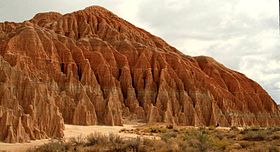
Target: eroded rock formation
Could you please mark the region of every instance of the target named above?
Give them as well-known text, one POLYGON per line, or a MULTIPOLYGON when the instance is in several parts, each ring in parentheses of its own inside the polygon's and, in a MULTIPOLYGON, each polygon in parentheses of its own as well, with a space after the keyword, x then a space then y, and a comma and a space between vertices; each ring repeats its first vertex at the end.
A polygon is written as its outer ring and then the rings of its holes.
POLYGON ((273 100, 262 87, 242 74, 229 69, 220 64, 210 57, 191 57, 183 54, 159 38, 125 21, 103 8, 96 6, 83 10, 63 15, 54 12, 37 14, 33 19, 20 23, 0 22, 0 140, 8 142, 22 142, 32 139, 39 139, 49 137, 63 137, 64 123, 82 125, 93 125, 97 124, 112 125, 121 125, 126 121, 140 121, 149 123, 162 122, 180 125, 214 125, 218 123, 223 126, 241 126, 248 125, 271 126, 280 125, 280 116, 279 109, 273 100))

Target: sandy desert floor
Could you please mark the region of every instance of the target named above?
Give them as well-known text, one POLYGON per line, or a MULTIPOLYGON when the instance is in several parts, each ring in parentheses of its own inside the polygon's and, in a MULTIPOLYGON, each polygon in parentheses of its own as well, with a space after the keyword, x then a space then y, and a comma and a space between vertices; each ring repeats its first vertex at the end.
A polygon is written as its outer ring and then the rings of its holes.
MULTIPOLYGON (((119 132, 120 130, 125 129, 131 129, 135 128, 135 125, 114 126, 85 126, 69 125, 65 125, 65 129, 64 131, 66 140, 72 137, 82 136, 86 136, 92 133, 97 132, 103 134, 111 134, 109 133, 117 134, 123 137, 124 137, 132 138, 130 137, 135 137, 138 136, 134 134, 120 133, 119 132)), ((11 144, 7 143, 1 143, 0 141, 0 152, 23 152, 32 147, 40 146, 41 145, 50 142, 50 139, 43 139, 45 140, 40 140, 32 141, 29 143, 15 143, 11 144)))
MULTIPOLYGON (((131 148, 137 149, 141 149, 141 151, 154 151, 155 149, 159 151, 166 151, 174 149, 178 151, 200 151, 203 149, 209 151, 229 151, 236 152, 259 151, 280 151, 280 127, 269 128, 251 127, 242 128, 232 127, 231 128, 225 127, 216 127, 212 126, 208 127, 177 126, 162 124, 132 124, 134 125, 114 126, 87 126, 65 125, 65 137, 62 142, 56 142, 48 144, 53 150, 58 150, 56 144, 60 143, 60 148, 64 148, 81 151, 99 149, 109 149, 113 150, 117 148, 127 151, 131 151, 131 148), (86 138, 79 138, 79 136, 86 137, 92 133, 99 133, 104 135, 115 134, 123 138, 115 140, 108 137, 117 137, 115 136, 99 136, 95 134, 86 138), (80 139, 85 139, 87 142, 79 142, 80 139), (136 137, 140 137, 140 140, 136 139, 136 137), (101 141, 96 143, 95 140, 101 141), (75 137, 74 141, 72 137, 75 137)), ((54 140, 43 140, 33 141, 29 143, 21 143, 14 144, 0 143, 0 152, 4 151, 21 152, 33 147, 34 152, 39 152, 43 151, 45 146, 39 146, 54 140)))

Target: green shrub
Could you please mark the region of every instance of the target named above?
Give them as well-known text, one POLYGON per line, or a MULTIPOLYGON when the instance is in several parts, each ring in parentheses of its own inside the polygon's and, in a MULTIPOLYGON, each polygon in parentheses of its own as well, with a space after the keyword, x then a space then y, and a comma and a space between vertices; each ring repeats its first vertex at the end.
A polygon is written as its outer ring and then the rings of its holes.
POLYGON ((245 134, 247 132, 252 131, 256 131, 265 130, 259 127, 246 127, 242 132, 241 130, 241 134, 245 134))
POLYGON ((207 150, 208 146, 208 135, 202 131, 198 134, 198 141, 201 143, 198 144, 198 148, 200 152, 205 152, 207 150))
POLYGON ((191 129, 186 131, 184 136, 184 140, 189 143, 189 145, 195 148, 199 151, 202 152, 207 151, 207 150, 209 147, 209 136, 208 136, 206 131, 205 128, 200 128, 199 130, 191 129))
POLYGON ((264 130, 260 130, 256 131, 248 131, 244 134, 243 139, 243 140, 252 141, 260 141, 265 140, 265 139, 267 136, 267 132, 264 130))

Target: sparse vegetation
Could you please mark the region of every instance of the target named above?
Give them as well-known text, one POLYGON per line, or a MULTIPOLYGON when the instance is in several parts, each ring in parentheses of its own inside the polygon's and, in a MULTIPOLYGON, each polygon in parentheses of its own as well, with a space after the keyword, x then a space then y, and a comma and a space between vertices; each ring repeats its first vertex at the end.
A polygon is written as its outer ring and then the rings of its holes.
POLYGON ((256 127, 243 129, 239 129, 236 127, 232 127, 228 129, 224 129, 211 127, 193 128, 195 127, 159 126, 143 126, 138 128, 129 130, 121 130, 122 133, 131 133, 141 135, 141 137, 133 138, 124 138, 118 135, 114 134, 105 135, 97 133, 92 134, 86 137, 80 137, 72 138, 64 142, 60 141, 53 141, 48 144, 35 148, 29 150, 29 152, 46 152, 67 151, 71 152, 77 151, 96 152, 94 151, 103 152, 170 152, 197 151, 201 152, 228 151, 257 151, 280 152, 280 129, 274 128, 258 128, 256 127))
POLYGON ((258 130, 260 131, 249 131, 244 134, 243 140, 252 141, 261 141, 265 140, 265 139, 267 136, 267 132, 263 130, 258 130))
POLYGON ((51 140, 51 142, 47 144, 41 146, 37 148, 27 150, 29 151, 27 152, 57 152, 65 151, 69 150, 67 148, 67 144, 66 146, 63 142, 55 140, 51 140))

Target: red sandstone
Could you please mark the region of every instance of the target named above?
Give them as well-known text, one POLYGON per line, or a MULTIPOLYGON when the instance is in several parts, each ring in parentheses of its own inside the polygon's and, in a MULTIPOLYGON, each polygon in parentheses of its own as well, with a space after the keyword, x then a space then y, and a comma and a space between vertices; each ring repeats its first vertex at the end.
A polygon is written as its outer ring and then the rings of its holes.
POLYGON ((208 56, 193 57, 185 55, 159 38, 123 20, 104 8, 94 6, 81 11, 63 15, 54 12, 37 14, 33 19, 20 23, 0 23, 0 141, 9 142, 23 142, 34 139, 40 139, 50 137, 63 137, 64 124, 91 125, 101 124, 108 125, 121 125, 126 121, 135 120, 149 123, 162 122, 180 125, 186 125, 203 126, 214 125, 218 123, 222 126, 245 126, 249 125, 262 126, 273 126, 280 125, 280 114, 278 106, 262 87, 242 74, 227 68, 208 56))

